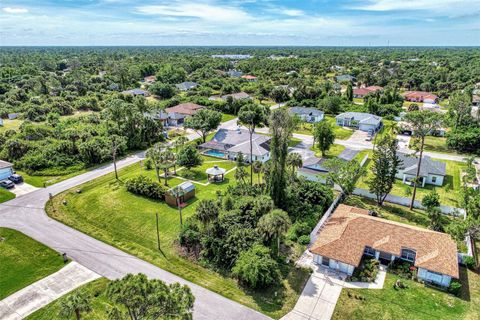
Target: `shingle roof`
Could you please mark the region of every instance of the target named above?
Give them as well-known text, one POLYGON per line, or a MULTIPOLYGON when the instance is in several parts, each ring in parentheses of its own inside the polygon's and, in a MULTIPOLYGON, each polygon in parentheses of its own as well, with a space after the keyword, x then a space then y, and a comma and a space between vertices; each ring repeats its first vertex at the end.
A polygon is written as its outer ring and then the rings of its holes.
POLYGON ((302 115, 317 116, 321 116, 325 113, 324 112, 315 108, 299 107, 292 107, 288 109, 293 113, 295 114, 302 115))
POLYGON ((368 124, 377 125, 382 121, 382 117, 381 117, 367 113, 355 112, 346 112, 336 116, 337 119, 341 118, 350 119, 357 121, 361 124, 368 124))
POLYGON ((317 239, 310 249, 312 253, 324 256, 358 267, 364 252, 365 247, 368 246, 376 250, 392 254, 396 256, 401 256, 401 249, 406 248, 417 251, 414 266, 441 273, 459 279, 457 248, 455 241, 447 234, 416 227, 368 215, 368 210, 362 209, 341 204, 327 221, 323 228, 319 232, 317 239))
POLYGON ((0 169, 10 168, 13 167, 13 164, 6 161, 0 160, 0 169))
MULTIPOLYGON (((433 160, 428 156, 423 156, 420 169, 420 176, 428 176, 429 174, 445 176, 446 174, 446 163, 438 161, 433 160)), ((403 161, 399 166, 399 170, 402 170, 406 174, 412 175, 416 175, 417 170, 418 158, 404 153, 397 153, 397 155, 400 160, 403 161)))
POLYGON ((129 90, 126 90, 121 93, 125 94, 140 95, 144 95, 148 94, 148 92, 144 90, 140 89, 133 89, 129 90))
MULTIPOLYGON (((237 153, 241 152, 244 154, 250 154, 250 138, 248 130, 242 129, 235 130, 219 129, 212 139, 212 140, 200 145, 201 147, 219 150, 226 150, 237 153)), ((271 139, 269 136, 257 134, 254 133, 252 137, 253 155, 263 156, 269 152, 269 143, 271 139)))
POLYGON ((198 83, 194 82, 183 82, 175 85, 177 89, 184 91, 185 91, 189 90, 198 86, 198 83))
POLYGON ((234 93, 221 96, 221 98, 225 100, 229 97, 231 97, 235 100, 242 99, 249 99, 250 97, 247 93, 243 92, 237 92, 239 93, 234 93))
POLYGON ((176 113, 184 115, 191 115, 195 114, 198 110, 204 108, 204 106, 192 103, 183 103, 177 105, 173 107, 167 108, 164 110, 169 114, 176 113))

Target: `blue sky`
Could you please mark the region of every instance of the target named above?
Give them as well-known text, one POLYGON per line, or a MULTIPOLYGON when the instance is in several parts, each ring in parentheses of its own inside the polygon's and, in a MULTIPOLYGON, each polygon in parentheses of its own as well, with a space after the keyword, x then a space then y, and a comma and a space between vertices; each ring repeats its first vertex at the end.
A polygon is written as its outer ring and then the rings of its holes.
POLYGON ((457 45, 480 45, 480 0, 308 0, 304 1, 256 0, 233 1, 217 0, 141 0, 0 0, 0 45, 306 45, 335 46, 434 45, 438 46, 457 45))

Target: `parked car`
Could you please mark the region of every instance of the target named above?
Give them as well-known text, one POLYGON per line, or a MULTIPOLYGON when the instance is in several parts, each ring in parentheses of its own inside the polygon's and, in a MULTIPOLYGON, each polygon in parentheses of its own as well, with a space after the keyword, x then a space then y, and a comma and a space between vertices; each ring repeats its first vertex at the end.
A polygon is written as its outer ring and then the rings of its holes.
POLYGON ((15 187, 14 183, 11 181, 7 179, 5 180, 0 181, 0 187, 2 187, 6 189, 11 189, 15 187))
POLYGON ((23 181, 23 177, 21 175, 17 174, 12 174, 14 175, 11 175, 8 179, 14 183, 16 184, 24 182, 23 181))

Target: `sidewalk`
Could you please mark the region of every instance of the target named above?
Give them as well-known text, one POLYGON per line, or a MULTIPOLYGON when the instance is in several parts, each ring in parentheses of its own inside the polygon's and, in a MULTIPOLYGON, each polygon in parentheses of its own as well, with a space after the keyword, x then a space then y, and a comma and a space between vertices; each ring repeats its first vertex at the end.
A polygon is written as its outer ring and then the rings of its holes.
POLYGON ((22 289, 0 301, 0 319, 5 320, 15 320, 24 318, 62 296, 80 286, 101 277, 98 274, 75 262, 71 262, 57 272, 22 289))

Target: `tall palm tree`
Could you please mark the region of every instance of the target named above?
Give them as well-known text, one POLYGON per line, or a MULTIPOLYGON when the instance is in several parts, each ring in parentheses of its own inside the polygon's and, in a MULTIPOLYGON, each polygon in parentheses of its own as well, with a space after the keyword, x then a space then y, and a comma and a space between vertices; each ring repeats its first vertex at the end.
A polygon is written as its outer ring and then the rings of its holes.
POLYGON ((262 162, 257 160, 252 163, 253 172, 257 174, 258 176, 258 181, 259 185, 261 183, 260 180, 263 164, 262 162))
POLYGON ((208 199, 206 200, 201 200, 198 205, 196 209, 196 214, 195 212, 196 217, 202 224, 205 227, 211 222, 215 220, 218 217, 219 213, 219 209, 216 202, 214 200, 208 199))
POLYGON ((300 154, 295 152, 292 152, 288 154, 286 160, 287 166, 291 167, 292 173, 292 177, 294 177, 297 168, 301 168, 303 164, 303 162, 302 158, 300 154))
POLYGON ((175 155, 169 146, 165 146, 163 150, 160 152, 159 157, 160 164, 159 166, 164 172, 164 185, 168 187, 168 169, 175 165, 175 155))
POLYGON ((161 163, 161 155, 163 147, 163 145, 159 143, 158 143, 153 146, 147 150, 146 155, 152 162, 154 165, 158 181, 159 183, 160 181, 160 174, 159 174, 161 163))
POLYGON ((70 318, 74 313, 77 320, 80 320, 82 312, 87 312, 91 311, 91 306, 89 297, 82 291, 68 295, 62 302, 60 306, 59 316, 65 318, 70 318))
POLYGON ((174 149, 175 147, 175 152, 178 152, 178 149, 184 146, 187 141, 188 143, 188 138, 184 136, 180 136, 174 140, 173 143, 174 149))
POLYGON ((277 255, 280 251, 280 245, 282 236, 287 232, 291 224, 290 218, 286 212, 280 209, 275 209, 260 218, 257 227, 259 233, 263 236, 264 240, 268 241, 272 239, 276 238, 277 242, 277 255))
POLYGON ((245 169, 245 167, 241 166, 239 167, 237 167, 235 171, 235 178, 237 181, 238 182, 245 183, 245 179, 247 176, 248 175, 245 169))

